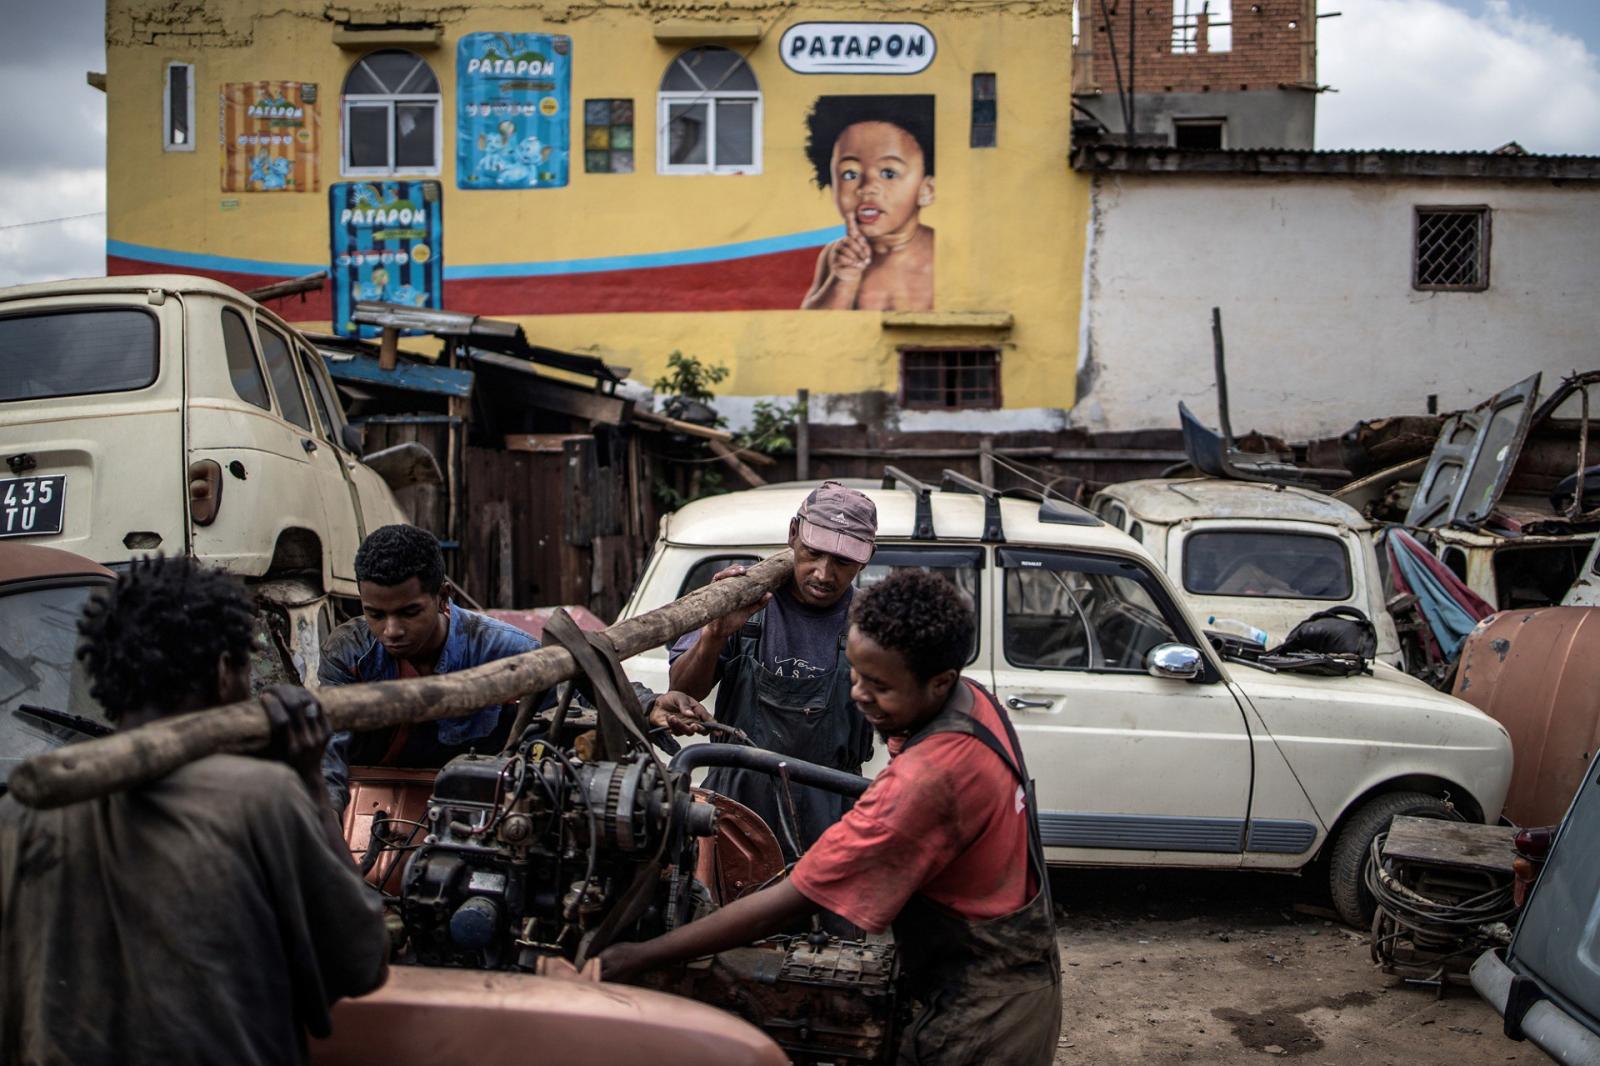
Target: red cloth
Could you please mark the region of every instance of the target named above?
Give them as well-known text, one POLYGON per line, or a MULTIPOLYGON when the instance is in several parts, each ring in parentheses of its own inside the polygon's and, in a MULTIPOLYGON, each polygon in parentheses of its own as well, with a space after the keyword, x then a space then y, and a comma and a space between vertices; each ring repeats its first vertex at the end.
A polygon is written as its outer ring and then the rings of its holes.
MULTIPOLYGON (((790 882, 809 900, 871 932, 884 932, 912 895, 919 892, 971 921, 1008 915, 1024 906, 1036 890, 1028 862, 1028 824, 1024 790, 1010 770, 980 739, 962 734, 936 734, 901 754, 904 738, 890 740, 891 761, 843 819, 828 829, 796 865, 790 882)), ((998 709, 980 689, 969 684, 974 698, 972 714, 1012 752, 998 709)))

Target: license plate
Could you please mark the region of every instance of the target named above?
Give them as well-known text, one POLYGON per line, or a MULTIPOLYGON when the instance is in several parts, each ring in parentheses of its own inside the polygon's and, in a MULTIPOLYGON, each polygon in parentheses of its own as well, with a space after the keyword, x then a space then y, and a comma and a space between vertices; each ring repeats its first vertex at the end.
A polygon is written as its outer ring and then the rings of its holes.
POLYGON ((0 480, 0 537, 10 537, 54 534, 62 532, 66 476, 51 476, 27 477, 0 480))

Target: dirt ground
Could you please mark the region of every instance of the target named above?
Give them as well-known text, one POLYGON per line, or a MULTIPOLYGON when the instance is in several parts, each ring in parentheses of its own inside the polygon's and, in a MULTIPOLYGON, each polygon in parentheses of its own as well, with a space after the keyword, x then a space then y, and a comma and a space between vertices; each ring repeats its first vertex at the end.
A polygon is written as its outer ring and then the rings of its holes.
POLYGON ((1535 1047, 1503 1037, 1500 1017, 1468 987, 1451 987, 1443 996, 1382 973, 1370 959, 1367 938, 1336 922, 1294 911, 1296 903, 1328 906, 1308 880, 1267 875, 1137 871, 1073 870, 1053 874, 1063 956, 1063 1025, 1056 1066, 1219 1064, 1292 1057, 1301 1066, 1361 1063, 1431 1066, 1550 1062, 1535 1047))

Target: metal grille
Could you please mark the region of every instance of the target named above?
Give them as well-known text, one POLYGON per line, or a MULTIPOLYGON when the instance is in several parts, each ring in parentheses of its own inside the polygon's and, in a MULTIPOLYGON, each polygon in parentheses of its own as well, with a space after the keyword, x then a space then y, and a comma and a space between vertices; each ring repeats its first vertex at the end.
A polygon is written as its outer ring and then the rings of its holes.
POLYGON ((990 349, 974 350, 923 350, 902 352, 902 404, 909 408, 936 409, 972 408, 990 409, 999 407, 998 351, 990 349))
POLYGON ((1488 286, 1488 208, 1422 208, 1416 209, 1414 288, 1433 290, 1483 290, 1488 286))

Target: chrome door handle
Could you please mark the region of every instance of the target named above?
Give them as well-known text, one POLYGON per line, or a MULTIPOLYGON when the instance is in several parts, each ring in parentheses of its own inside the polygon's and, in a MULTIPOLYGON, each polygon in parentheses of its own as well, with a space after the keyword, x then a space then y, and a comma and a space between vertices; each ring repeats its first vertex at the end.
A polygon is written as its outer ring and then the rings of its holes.
POLYGON ((1052 706, 1052 701, 1044 701, 1030 700, 1015 696, 1006 699, 1006 705, 1013 710, 1036 709, 1046 709, 1052 706))

